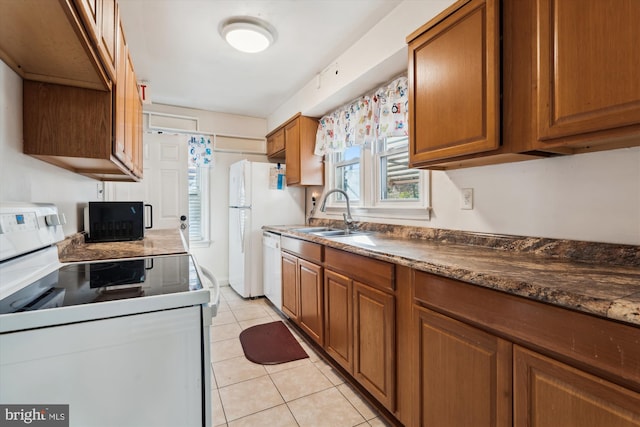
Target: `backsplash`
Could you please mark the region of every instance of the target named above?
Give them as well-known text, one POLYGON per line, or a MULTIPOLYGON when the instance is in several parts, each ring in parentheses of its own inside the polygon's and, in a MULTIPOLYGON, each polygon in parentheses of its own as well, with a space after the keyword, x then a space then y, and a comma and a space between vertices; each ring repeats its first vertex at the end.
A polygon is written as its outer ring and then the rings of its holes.
MULTIPOLYGON (((487 247, 498 250, 536 254, 555 259, 565 259, 582 262, 636 267, 640 267, 640 246, 592 242, 557 239, 472 232, 422 227, 362 222, 356 222, 359 229, 373 231, 397 238, 431 240, 444 243, 487 247)), ((344 228, 344 221, 315 218, 310 218, 310 224, 338 228, 344 228)))

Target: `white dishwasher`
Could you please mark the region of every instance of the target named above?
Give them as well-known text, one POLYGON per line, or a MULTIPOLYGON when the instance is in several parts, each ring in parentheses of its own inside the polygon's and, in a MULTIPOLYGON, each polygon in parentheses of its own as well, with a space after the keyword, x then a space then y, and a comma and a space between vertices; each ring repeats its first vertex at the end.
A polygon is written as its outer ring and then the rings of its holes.
POLYGON ((264 231, 263 236, 263 276, 264 294, 274 305, 278 310, 282 311, 282 291, 281 278, 282 274, 281 257, 281 235, 274 233, 264 231))

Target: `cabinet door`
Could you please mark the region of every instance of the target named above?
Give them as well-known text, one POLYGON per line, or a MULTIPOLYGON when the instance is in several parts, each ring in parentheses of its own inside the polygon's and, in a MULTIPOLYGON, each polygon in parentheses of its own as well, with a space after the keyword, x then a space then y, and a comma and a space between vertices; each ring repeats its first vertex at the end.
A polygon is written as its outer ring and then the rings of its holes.
POLYGON ((353 372, 353 333, 352 308, 353 304, 352 299, 352 285, 353 281, 347 277, 329 270, 325 270, 324 284, 325 324, 325 349, 330 356, 344 367, 349 372, 353 372))
POLYGON ((538 139, 550 143, 556 138, 627 126, 640 124, 640 27, 640 3, 636 0, 589 0, 577 1, 538 0, 538 30, 533 45, 538 47, 538 139))
POLYGON ((640 394, 629 390, 523 348, 515 345, 514 350, 514 427, 554 427, 558 426, 569 427, 636 427, 640 426, 640 394))
POLYGON ((92 39, 97 42, 99 38, 100 16, 102 8, 102 0, 75 0, 76 7, 79 11, 92 39))
POLYGON ((353 311, 354 319, 354 350, 353 375, 365 388, 391 411, 395 411, 395 317, 394 296, 390 294, 380 291, 360 282, 353 281, 354 303, 353 311))
POLYGON ((293 320, 297 322, 299 314, 299 300, 297 272, 298 268, 298 260, 296 257, 282 251, 282 300, 283 312, 293 320))
POLYGON ((119 17, 117 13, 117 5, 116 0, 75 0, 75 4, 81 16, 88 33, 101 60, 102 64, 110 79, 114 80, 116 77, 116 57, 117 41, 116 37, 119 17))
POLYGON ((126 99, 127 95, 126 86, 127 62, 128 52, 121 23, 118 27, 117 41, 118 39, 116 70, 116 78, 115 87, 113 91, 114 101, 114 130, 113 153, 123 164, 127 165, 127 159, 125 146, 126 132, 126 99))
POLYGON ((132 60, 128 50, 121 25, 118 25, 118 33, 117 68, 117 77, 114 94, 115 100, 115 127, 113 149, 114 155, 137 176, 142 177, 141 134, 141 123, 142 107, 132 60))
POLYGON ((499 127, 500 110, 499 99, 500 58, 499 41, 499 2, 495 0, 473 0, 417 37, 409 43, 409 72, 410 166, 418 166, 424 162, 489 151, 498 148, 500 144, 499 127))
POLYGON ((135 111, 133 115, 135 120, 133 132, 132 151, 133 174, 142 179, 143 175, 143 131, 142 115, 143 111, 142 106, 142 102, 136 81, 136 93, 134 105, 135 111))
POLYGON ((285 153, 285 137, 284 130, 282 129, 271 135, 267 139, 267 157, 277 157, 281 156, 284 157, 285 153))
POLYGON ((292 185, 299 184, 301 180, 300 149, 300 124, 299 119, 296 119, 285 126, 284 131, 286 150, 286 181, 287 185, 292 185))
MULTIPOLYGON (((415 356, 414 373, 415 377, 414 390, 414 425, 434 427, 446 426, 451 427, 502 427, 511 426, 511 393, 512 365, 511 361, 512 347, 511 343, 460 322, 414 304, 413 312, 415 356)), ((558 422, 556 426, 564 425, 558 422)))
POLYGON ((323 290, 322 267, 298 258, 299 302, 299 324, 304 331, 319 344, 323 346, 323 290))
POLYGON ((136 76, 130 54, 128 53, 126 67, 126 96, 125 111, 126 123, 125 146, 125 156, 128 162, 128 166, 133 170, 137 167, 133 162, 138 158, 139 138, 139 131, 138 127, 141 121, 140 117, 142 113, 141 108, 141 103, 136 76))
POLYGON ((98 43, 98 48, 106 70, 112 78, 116 77, 115 69, 116 65, 117 37, 119 22, 118 6, 116 0, 101 0, 100 31, 100 37, 98 43))

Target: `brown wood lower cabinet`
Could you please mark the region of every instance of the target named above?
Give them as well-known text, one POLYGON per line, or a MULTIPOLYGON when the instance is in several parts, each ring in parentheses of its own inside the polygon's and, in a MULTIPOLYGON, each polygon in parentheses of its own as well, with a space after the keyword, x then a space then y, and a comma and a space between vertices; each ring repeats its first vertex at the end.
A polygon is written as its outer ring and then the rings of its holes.
POLYGON ((396 369, 395 358, 395 300, 394 295, 376 289, 358 281, 353 281, 353 296, 354 300, 353 309, 353 346, 354 350, 353 375, 367 390, 390 410, 395 410, 396 369))
POLYGON ((640 330, 636 327, 572 311, 414 270, 413 287, 412 329, 413 353, 412 376, 414 380, 413 418, 411 426, 494 426, 541 427, 640 427, 640 330))
POLYGON ((396 347, 395 336, 396 332, 394 284, 394 265, 365 257, 326 247, 325 256, 324 302, 325 334, 325 350, 372 395, 391 412, 395 411, 396 401, 396 347))
POLYGON ((365 390, 377 401, 381 412, 408 427, 640 427, 640 328, 520 297, 302 240, 282 236, 283 311, 365 390))
POLYGON ((518 346, 514 346, 514 426, 521 427, 533 426, 540 427, 625 427, 640 426, 640 395, 624 388, 552 359, 518 346))
POLYGON ((323 250, 322 246, 314 243, 282 236, 282 266, 283 312, 297 324, 315 341, 322 347, 324 341, 323 270, 321 265, 323 250))
POLYGON ((505 427, 511 425, 511 343, 475 328, 422 307, 414 306, 414 334, 416 347, 415 362, 413 369, 416 386, 414 393, 414 424, 419 426, 476 427, 505 427))
POLYGON ((297 264, 298 258, 283 251, 281 255, 282 265, 282 298, 283 312, 293 320, 297 322, 299 315, 298 301, 299 299, 299 287, 297 283, 297 264))
POLYGON ((311 336, 318 344, 323 345, 323 272, 321 266, 299 259, 298 262, 298 275, 300 300, 299 323, 301 328, 311 336))
POLYGON ((353 281, 349 278, 345 276, 329 270, 325 270, 324 282, 325 334, 325 349, 329 355, 345 369, 349 372, 353 372, 353 300, 352 295, 353 281))

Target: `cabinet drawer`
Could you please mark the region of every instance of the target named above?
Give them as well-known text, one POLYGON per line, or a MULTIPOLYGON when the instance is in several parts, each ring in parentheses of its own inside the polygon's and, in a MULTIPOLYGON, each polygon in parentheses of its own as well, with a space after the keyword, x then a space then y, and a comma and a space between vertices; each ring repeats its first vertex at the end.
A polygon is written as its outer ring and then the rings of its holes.
POLYGON ((325 253, 325 267, 344 273, 356 280, 360 281, 384 291, 393 292, 395 288, 395 269, 393 264, 347 252, 331 248, 326 248, 325 253))
POLYGON ((282 236, 281 241, 281 248, 285 251, 296 255, 311 262, 322 263, 323 259, 323 246, 319 244, 289 237, 282 236))

